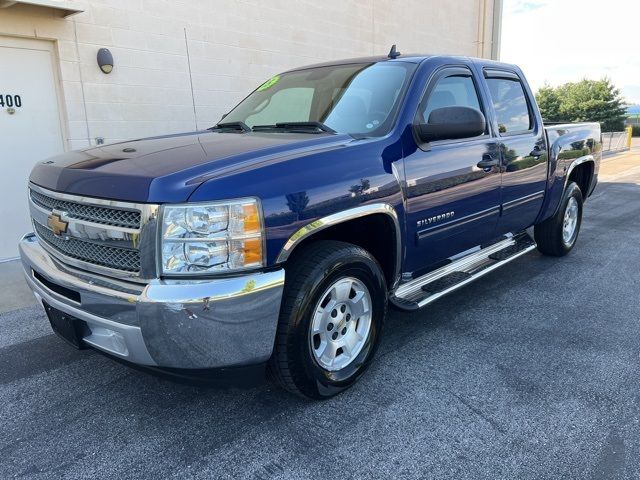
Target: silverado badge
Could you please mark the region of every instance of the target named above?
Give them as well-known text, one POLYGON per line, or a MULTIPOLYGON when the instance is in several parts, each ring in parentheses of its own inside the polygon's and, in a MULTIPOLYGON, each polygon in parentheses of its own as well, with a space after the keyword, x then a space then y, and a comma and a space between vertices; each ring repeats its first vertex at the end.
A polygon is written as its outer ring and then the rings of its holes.
POLYGON ((63 233, 67 233, 68 223, 62 219, 60 214, 53 213, 48 216, 47 224, 51 229, 56 236, 60 236, 63 233))
POLYGON ((423 219, 417 221, 417 227, 419 228, 424 227, 443 220, 447 220, 453 218, 455 215, 455 211, 448 212, 423 219))

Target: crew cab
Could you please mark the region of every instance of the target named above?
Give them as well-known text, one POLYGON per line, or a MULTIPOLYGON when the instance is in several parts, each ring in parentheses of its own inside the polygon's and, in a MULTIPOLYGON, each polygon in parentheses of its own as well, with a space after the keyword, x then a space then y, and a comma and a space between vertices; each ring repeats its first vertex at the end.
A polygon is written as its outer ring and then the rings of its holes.
POLYGON ((70 152, 41 162, 31 171, 29 199, 34 231, 24 236, 19 245, 27 282, 45 308, 54 331, 77 348, 93 347, 119 360, 177 377, 205 376, 238 378, 262 376, 267 372, 286 390, 311 398, 327 398, 351 386, 370 365, 380 340, 389 304, 401 310, 417 310, 535 249, 547 255, 564 256, 576 245, 584 204, 595 188, 601 156, 601 132, 596 122, 545 126, 531 91, 519 67, 489 60, 450 56, 399 55, 395 49, 386 57, 351 59, 295 69, 269 78, 209 130, 142 139, 70 152))

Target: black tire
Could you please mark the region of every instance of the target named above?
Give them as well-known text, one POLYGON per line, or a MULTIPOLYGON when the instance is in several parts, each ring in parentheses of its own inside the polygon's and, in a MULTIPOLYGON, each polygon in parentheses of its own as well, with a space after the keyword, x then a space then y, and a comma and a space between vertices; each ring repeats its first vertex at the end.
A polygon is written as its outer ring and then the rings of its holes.
POLYGON ((538 250, 545 255, 560 257, 569 253, 575 245, 579 233, 582 220, 583 206, 583 195, 578 185, 571 181, 567 186, 563 194, 558 211, 554 216, 535 226, 534 231, 534 235, 538 250), (563 237, 563 228, 565 216, 569 203, 573 197, 577 203, 578 211, 575 232, 568 242, 563 237))
POLYGON ((290 392, 313 399, 329 398, 352 386, 366 370, 374 357, 387 313, 387 289, 384 275, 377 261, 366 250, 351 244, 335 241, 318 241, 296 253, 287 261, 285 286, 273 355, 269 363, 270 376, 282 387, 290 392), (340 278, 355 278, 367 286, 371 299, 371 321, 368 335, 361 350, 350 363, 340 370, 330 371, 322 367, 313 355, 309 330, 312 324, 313 314, 321 296, 340 278))

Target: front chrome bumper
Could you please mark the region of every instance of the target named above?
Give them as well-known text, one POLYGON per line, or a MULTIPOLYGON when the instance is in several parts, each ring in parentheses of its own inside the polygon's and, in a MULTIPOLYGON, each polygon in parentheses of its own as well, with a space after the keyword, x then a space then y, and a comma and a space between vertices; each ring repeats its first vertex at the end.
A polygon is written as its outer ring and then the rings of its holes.
POLYGON ((19 247, 27 282, 35 295, 53 307, 85 322, 90 333, 82 338, 85 343, 129 362, 147 366, 182 369, 207 369, 258 364, 266 361, 271 355, 274 342, 284 283, 284 269, 254 273, 236 277, 202 280, 156 280, 143 284, 122 281, 76 270, 61 263, 47 253, 33 234, 27 234, 20 242, 19 247), (71 295, 65 295, 68 290, 79 293, 80 301, 73 300, 71 295))

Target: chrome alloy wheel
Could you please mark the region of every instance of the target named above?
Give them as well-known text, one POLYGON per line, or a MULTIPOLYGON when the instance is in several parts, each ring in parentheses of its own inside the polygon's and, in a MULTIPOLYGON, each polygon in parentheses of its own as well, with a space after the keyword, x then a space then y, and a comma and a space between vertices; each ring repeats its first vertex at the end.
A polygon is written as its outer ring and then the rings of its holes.
POLYGON ((563 232, 562 230, 563 240, 566 245, 571 245, 575 237, 577 229, 578 221, 579 208, 577 200, 573 197, 570 197, 566 207, 563 222, 563 232))
POLYGON ((310 348, 317 363, 324 369, 330 371, 338 371, 349 365, 358 355, 367 341, 371 329, 372 317, 370 292, 363 282, 353 277, 340 278, 328 288, 322 295, 315 308, 310 330, 310 348))

